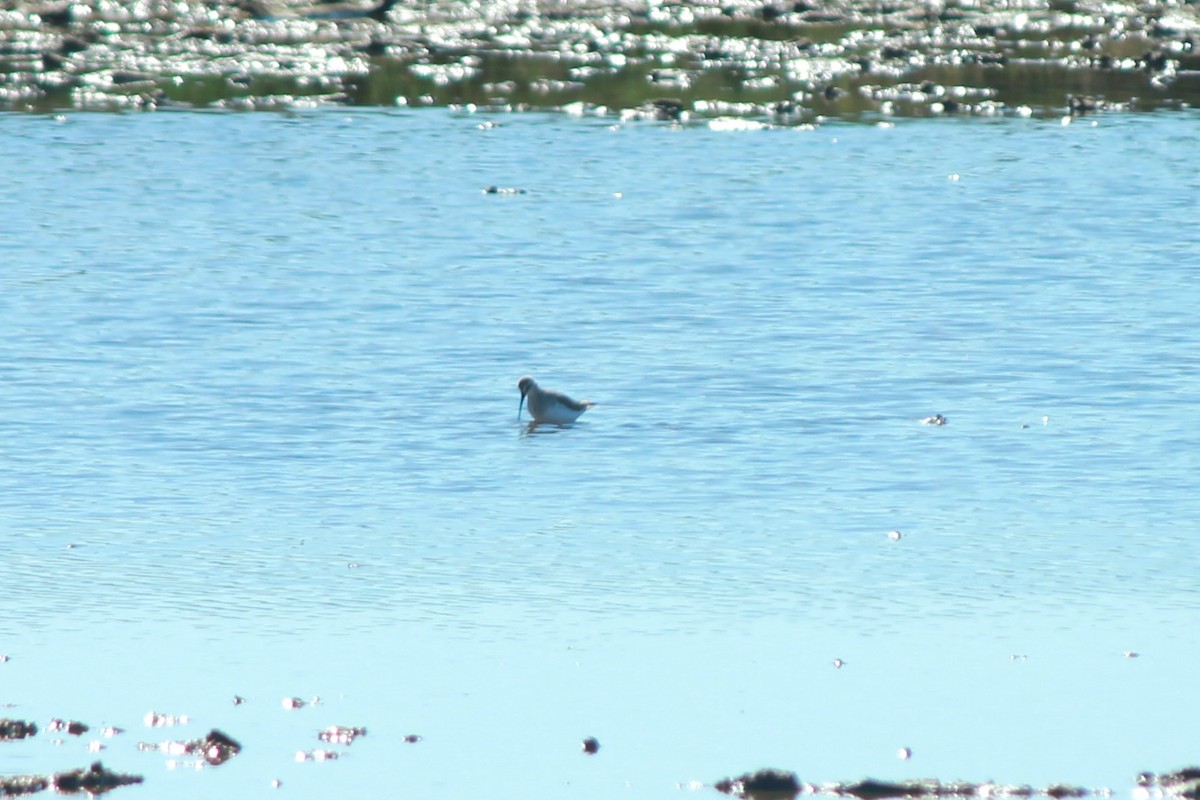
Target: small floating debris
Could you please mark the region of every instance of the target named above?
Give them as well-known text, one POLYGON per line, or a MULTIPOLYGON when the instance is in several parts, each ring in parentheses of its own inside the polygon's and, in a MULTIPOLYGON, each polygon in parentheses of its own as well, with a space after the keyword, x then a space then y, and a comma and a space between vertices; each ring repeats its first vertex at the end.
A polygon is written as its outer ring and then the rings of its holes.
POLYGON ((1139 658, 1140 654, 1135 651, 1130 650, 1122 652, 1122 656, 1126 658, 1131 659, 1139 658))
POLYGON ((832 663, 835 669, 840 669, 846 665, 846 663, 843 659, 839 658, 835 658, 832 663))
POLYGON ((322 741, 328 743, 344 745, 349 745, 353 743, 355 739, 361 736, 366 736, 367 732, 366 727, 355 727, 335 725, 331 725, 318 733, 318 738, 322 741))
POLYGON ((922 424, 933 426, 943 426, 947 424, 948 420, 943 414, 936 414, 935 415, 921 419, 922 424))
POLYGON ((51 780, 54 790, 63 794, 86 792, 90 797, 123 786, 143 783, 143 776, 118 773, 104 768, 101 762, 97 760, 89 768, 69 771, 55 774, 51 780))
POLYGON ((238 694, 233 697, 233 705, 238 706, 242 705, 246 703, 246 699, 238 694))
POLYGON ((89 726, 83 723, 75 721, 66 721, 58 719, 51 719, 47 727, 48 732, 65 732, 78 737, 89 730, 89 726))
POLYGON ((527 193, 525 189, 510 187, 499 187, 495 185, 492 185, 482 190, 484 194, 501 195, 522 195, 527 193))
POLYGON ((403 741, 410 744, 414 743, 418 743, 422 741, 423 737, 419 735, 415 734, 408 734, 403 737, 403 741))
POLYGON ((38 731, 36 724, 19 720, 0 718, 0 741, 6 741, 25 738, 36 735, 38 731))
POLYGON ((595 737, 588 737, 583 740, 582 745, 582 749, 585 754, 592 755, 596 754, 600 748, 600 743, 595 737))
POLYGON ((911 759, 912 755, 912 749, 909 747, 901 747, 898 751, 897 755, 899 759, 903 760, 907 760, 911 759))
POLYGON ((144 720, 144 724, 148 727, 156 728, 159 727, 170 727, 189 724, 189 719, 187 715, 178 715, 178 716, 163 714, 152 710, 145 715, 144 720))
POLYGON ((286 710, 293 710, 303 708, 305 707, 306 703, 303 699, 296 697, 291 697, 282 699, 281 704, 282 708, 286 710))
POLYGON ((320 762, 337 760, 341 755, 336 751, 320 749, 316 749, 311 751, 297 751, 295 758, 296 762, 304 762, 309 761, 320 762))
POLYGON ((888 533, 888 538, 892 541, 900 541, 902 538, 902 533, 898 530, 893 530, 888 533))

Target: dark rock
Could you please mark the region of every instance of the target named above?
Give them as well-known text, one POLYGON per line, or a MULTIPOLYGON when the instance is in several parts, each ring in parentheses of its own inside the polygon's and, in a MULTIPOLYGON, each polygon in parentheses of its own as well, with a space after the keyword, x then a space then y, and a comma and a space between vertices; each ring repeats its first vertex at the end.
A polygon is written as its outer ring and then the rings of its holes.
POLYGON ((649 105, 654 111, 658 120, 669 121, 677 121, 681 120, 684 110, 684 104, 681 100, 673 98, 660 98, 649 101, 649 105))
POLYGON ((1103 101, 1091 96, 1068 95, 1067 100, 1068 110, 1072 116, 1082 115, 1103 109, 1103 101))
POLYGON ((78 737, 89 730, 89 726, 83 723, 75 721, 66 721, 58 719, 52 719, 47 727, 50 732, 65 732, 78 737))
POLYGON ((200 753, 209 764, 218 765, 226 762, 238 754, 241 749, 241 744, 217 729, 212 729, 205 738, 194 743, 196 752, 200 753))
POLYGON ((85 792, 90 796, 103 793, 122 786, 143 783, 142 776, 118 773, 105 769, 98 760, 87 769, 80 769, 55 774, 51 781, 55 791, 65 794, 85 792))
POLYGON ((43 23, 52 26, 62 28, 69 26, 74 20, 74 10, 71 2, 56 6, 40 9, 37 13, 43 23))
POLYGON ((385 56, 388 51, 388 44, 379 38, 373 38, 362 48, 362 52, 367 55, 376 58, 385 56))
POLYGON ((863 800, 880 800, 884 798, 899 798, 928 796, 936 793, 931 791, 929 785, 919 782, 892 783, 869 779, 841 787, 841 793, 852 795, 863 800))
POLYGON ((0 796, 9 797, 14 797, 41 792, 49 788, 50 784, 49 779, 43 776, 31 775, 22 776, 0 777, 0 796))
POLYGON ((1156 788, 1161 789, 1162 794, 1169 798, 1182 798, 1186 800, 1200 800, 1200 767, 1187 767, 1176 771, 1159 775, 1152 773, 1141 773, 1137 778, 1138 785, 1145 788, 1156 788))
POLYGON ((153 82, 153 76, 145 73, 125 71, 116 71, 112 73, 111 78, 113 85, 117 86, 153 82))
POLYGON ((801 787, 796 775, 790 772, 773 769, 763 769, 753 773, 746 774, 736 778, 725 779, 715 784, 715 788, 723 793, 754 800, 789 800, 799 794, 801 787))
POLYGON ((1157 776, 1158 785, 1168 788, 1200 780, 1200 767, 1187 767, 1180 770, 1157 776))
POLYGON ((19 720, 4 719, 0 719, 0 741, 20 739, 36 735, 38 730, 36 724, 19 720))
POLYGON ((1140 60, 1143 70, 1150 73, 1160 73, 1168 70, 1171 64, 1170 58, 1165 53, 1153 51, 1146 51, 1140 60))
POLYGON ((219 44, 232 44, 235 40, 234 34, 230 31, 209 27, 199 27, 188 30, 182 34, 182 38, 187 39, 205 40, 212 41, 219 44))
POLYGON ((367 13, 366 17, 382 23, 387 22, 388 16, 393 7, 397 4, 398 0, 381 0, 381 2, 367 13))
POLYGON ((84 51, 93 44, 87 39, 80 36, 72 35, 64 35, 61 39, 57 47, 58 52, 65 55, 84 51))
POLYGON ((187 741, 169 742, 159 744, 139 743, 139 749, 148 750, 157 750, 199 757, 209 764, 215 766, 222 764, 236 756, 241 750, 241 744, 217 729, 212 729, 204 738, 187 741))

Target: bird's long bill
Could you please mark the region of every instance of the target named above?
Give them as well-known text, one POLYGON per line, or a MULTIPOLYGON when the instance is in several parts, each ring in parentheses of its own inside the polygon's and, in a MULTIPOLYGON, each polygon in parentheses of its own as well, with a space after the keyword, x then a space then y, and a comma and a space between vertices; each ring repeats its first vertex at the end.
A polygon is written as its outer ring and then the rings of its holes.
POLYGON ((521 412, 523 405, 524 400, 526 395, 522 393, 519 401, 518 414, 518 420, 520 420, 521 412))

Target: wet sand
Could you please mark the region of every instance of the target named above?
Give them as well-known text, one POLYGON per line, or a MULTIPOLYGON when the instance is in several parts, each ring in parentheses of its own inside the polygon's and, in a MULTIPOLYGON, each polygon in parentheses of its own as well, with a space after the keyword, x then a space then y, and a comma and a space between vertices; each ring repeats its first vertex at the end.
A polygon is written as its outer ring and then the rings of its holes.
POLYGON ((25 111, 203 108, 288 110, 330 104, 373 106, 460 106, 508 111, 534 109, 678 121, 722 117, 788 124, 835 118, 874 120, 891 116, 964 115, 1050 116, 1108 111, 1190 107, 1200 100, 1200 7, 1173 3, 1102 3, 1091 0, 890 2, 886 0, 740 0, 665 2, 539 0, 532 2, 313 3, 296 0, 125 4, 57 1, 21 3, 0 13, 0 109, 25 111))

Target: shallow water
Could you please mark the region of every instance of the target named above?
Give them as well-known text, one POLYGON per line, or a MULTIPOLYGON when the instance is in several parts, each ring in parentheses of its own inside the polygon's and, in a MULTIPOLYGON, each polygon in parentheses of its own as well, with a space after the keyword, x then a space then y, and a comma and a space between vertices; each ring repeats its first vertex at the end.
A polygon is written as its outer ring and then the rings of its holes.
POLYGON ((253 797, 279 779, 288 795, 710 796, 686 784, 776 765, 812 781, 921 777, 1105 786, 1126 794, 1135 773, 1194 763, 1200 496, 1197 439, 1197 130, 1192 113, 1073 120, 910 121, 891 126, 729 131, 554 116, 327 110, 293 117, 204 113, 1 117, 0 158, 14 167, 0 189, 0 507, 4 716, 81 719, 94 730, 55 746, 50 734, 0 745, 0 774, 78 768, 94 758, 147 779, 120 796, 253 797), (600 403, 571 428, 530 428, 516 419, 518 377, 600 403), (196 774, 135 743, 199 737, 215 726, 246 745, 233 762, 196 774), (328 723, 366 726, 370 733, 332 763, 295 762, 328 723), (84 748, 103 724, 127 728, 96 757, 84 748), (149 709, 191 718, 176 730, 145 729, 149 709), (318 705, 285 712, 281 699, 317 695, 318 705), (589 734, 602 744, 593 758, 578 749, 589 734))

